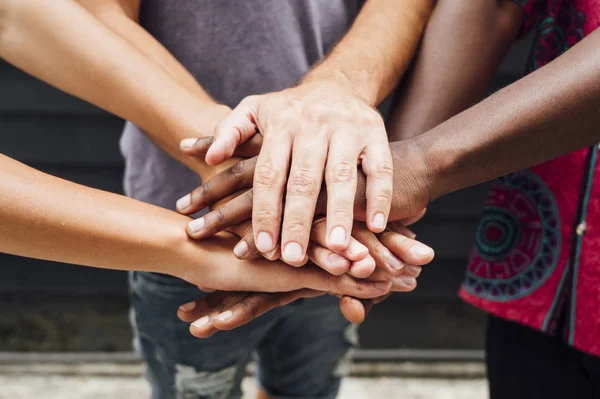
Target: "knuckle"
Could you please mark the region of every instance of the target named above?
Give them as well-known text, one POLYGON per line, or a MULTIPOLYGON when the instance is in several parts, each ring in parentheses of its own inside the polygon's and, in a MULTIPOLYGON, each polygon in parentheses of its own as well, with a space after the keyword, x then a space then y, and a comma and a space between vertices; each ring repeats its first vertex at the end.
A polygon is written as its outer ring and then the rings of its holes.
POLYGON ((219 208, 212 213, 214 214, 213 216, 217 223, 220 225, 226 222, 227 218, 227 213, 225 209, 226 208, 219 208))
POLYGON ((230 168, 229 169, 230 175, 236 179, 236 180, 241 178, 245 175, 246 169, 246 162, 244 161, 240 161, 234 165, 230 168))
POLYGON ((309 227, 305 221, 301 220, 293 220, 286 223, 284 229, 296 235, 297 234, 304 234, 309 232, 309 227))
POLYGON ((276 210, 271 207, 265 206, 261 206, 256 208, 253 216, 254 221, 260 224, 264 224, 278 218, 279 216, 276 210))
POLYGON ((377 163, 375 169, 375 173, 378 177, 383 178, 392 178, 394 169, 393 166, 393 162, 390 160, 385 160, 377 163))
POLYGON ((287 189, 289 194, 296 195, 306 195, 315 196, 320 191, 318 186, 318 182, 316 178, 312 172, 306 171, 298 171, 293 173, 290 177, 288 181, 288 185, 287 189))
POLYGON ((305 107, 303 111, 303 119, 318 124, 322 123, 328 119, 330 113, 329 107, 321 103, 314 103, 305 107))
POLYGON ((274 188, 279 181, 279 177, 280 175, 270 163, 266 162, 258 166, 255 171, 254 180, 255 185, 267 188, 274 188))
POLYGON ((331 182, 336 183, 346 183, 356 178, 357 172, 357 165, 358 164, 346 161, 344 161, 336 164, 334 167, 330 177, 331 182))
POLYGON ((353 211, 352 209, 345 206, 338 206, 333 210, 333 215, 337 220, 341 220, 350 218, 350 220, 353 216, 353 211))

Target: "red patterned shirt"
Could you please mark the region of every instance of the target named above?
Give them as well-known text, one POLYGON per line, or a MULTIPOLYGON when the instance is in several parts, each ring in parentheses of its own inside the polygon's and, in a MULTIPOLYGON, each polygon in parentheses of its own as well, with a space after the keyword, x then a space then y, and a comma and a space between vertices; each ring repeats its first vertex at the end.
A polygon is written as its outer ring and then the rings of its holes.
MULTIPOLYGON (((588 353, 600 356, 600 164, 597 160, 599 148, 595 145, 496 180, 492 186, 477 233, 466 276, 460 294, 463 299, 496 316, 517 322, 548 334, 560 333, 568 344, 588 353)), ((527 14, 525 30, 535 29, 537 35, 528 64, 528 72, 543 67, 600 26, 600 0, 514 0, 523 7, 527 14)))

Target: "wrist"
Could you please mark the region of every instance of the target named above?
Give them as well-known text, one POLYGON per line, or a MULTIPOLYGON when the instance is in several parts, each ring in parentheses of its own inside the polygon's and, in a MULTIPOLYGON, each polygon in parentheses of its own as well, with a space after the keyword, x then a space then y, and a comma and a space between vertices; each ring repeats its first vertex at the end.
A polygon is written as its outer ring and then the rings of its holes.
POLYGON ((429 200, 432 201, 446 194, 456 191, 465 187, 462 183, 463 172, 460 160, 466 150, 459 145, 455 146, 445 140, 445 134, 438 133, 436 128, 435 128, 426 133, 415 137, 407 141, 411 142, 415 152, 422 165, 425 172, 428 190, 429 200))
POLYGON ((358 70, 351 73, 341 68, 320 68, 318 67, 307 74, 300 83, 301 87, 313 86, 323 89, 328 87, 348 93, 363 100, 370 105, 376 106, 378 92, 378 88, 375 83, 376 79, 368 72, 358 70))

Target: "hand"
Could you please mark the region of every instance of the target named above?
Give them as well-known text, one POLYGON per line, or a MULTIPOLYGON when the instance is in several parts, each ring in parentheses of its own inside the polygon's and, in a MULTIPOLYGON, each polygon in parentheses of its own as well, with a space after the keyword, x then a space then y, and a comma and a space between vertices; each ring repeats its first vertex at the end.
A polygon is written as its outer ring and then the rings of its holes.
MULTIPOLYGON (((193 284, 206 291, 213 291, 217 290, 228 291, 287 292, 305 288, 314 289, 340 295, 349 295, 362 298, 371 298, 381 296, 388 292, 392 284, 387 281, 358 281, 347 275, 334 276, 316 267, 291 268, 282 262, 265 260, 260 257, 242 261, 232 256, 230 252, 235 241, 231 235, 223 233, 213 238, 202 242, 202 252, 211 254, 198 267, 184 267, 177 276, 193 284)), ((189 241, 186 245, 197 247, 196 243, 189 241)), ((185 255, 181 255, 187 260, 185 264, 189 264, 189 260, 185 255)), ((184 248, 183 252, 189 252, 184 248)))
MULTIPOLYGON (((301 298, 309 298, 324 295, 321 291, 309 289, 303 289, 290 292, 282 293, 218 292, 184 305, 178 311, 178 317, 182 320, 190 323, 195 322, 190 327, 191 334, 200 338, 208 337, 220 330, 230 330, 247 323, 272 309, 289 303, 301 298)), ((402 226, 395 225, 403 234, 387 231, 377 240, 367 239, 367 246, 372 253, 378 254, 386 252, 375 248, 388 245, 395 256, 406 259, 410 259, 421 265, 428 263, 433 259, 433 250, 426 256, 415 257, 410 252, 407 241, 414 240, 414 234, 402 226)), ((390 276, 384 267, 375 271, 370 278, 375 279, 386 278, 392 281, 392 290, 399 292, 408 292, 416 289, 416 279, 421 272, 421 267, 414 265, 404 265, 395 271, 395 276, 390 276)), ((374 304, 384 300, 390 294, 386 294, 371 300, 365 300, 361 301, 350 297, 341 297, 340 306, 343 314, 350 321, 356 323, 362 322, 374 304)), ((373 234, 364 228, 366 234, 373 234)), ((377 259, 381 259, 379 255, 375 255, 377 259)), ((380 262, 377 267, 382 267, 380 262)))
POLYGON ((328 213, 327 228, 328 247, 343 250, 349 246, 353 217, 353 206, 357 180, 357 165, 361 165, 367 177, 367 224, 372 231, 381 232, 386 226, 392 196, 392 161, 383 120, 376 110, 354 92, 339 83, 330 83, 319 80, 276 93, 246 97, 215 130, 215 140, 206 154, 207 164, 216 165, 231 157, 237 145, 244 143, 259 130, 263 136, 262 149, 257 161, 253 182, 253 221, 255 241, 260 252, 267 253, 276 248, 280 230, 284 187, 291 159, 281 234, 282 257, 288 264, 297 265, 305 258, 313 216, 324 173, 329 194, 327 204, 328 213))
MULTIPOLYGON (((179 213, 192 214, 235 193, 242 193, 238 197, 230 201, 216 213, 210 213, 204 216, 202 222, 197 223, 203 227, 196 229, 187 228, 190 236, 197 239, 204 238, 250 218, 252 214, 253 193, 252 186, 257 157, 253 157, 240 162, 206 182, 191 193, 188 207, 184 209, 178 207, 179 213)), ((394 161, 394 194, 390 217, 390 221, 401 221, 408 225, 412 218, 421 216, 430 200, 430 175, 420 149, 415 147, 410 140, 390 144, 394 161)), ((359 172, 354 207, 354 213, 357 220, 365 220, 365 180, 363 175, 359 172)), ((199 139, 184 150, 187 155, 196 157, 204 155, 212 142, 212 139, 199 139)), ((245 155, 253 155, 260 147, 260 141, 255 139, 260 136, 255 137, 243 147, 245 155)), ((326 193, 322 190, 317 203, 316 215, 326 215, 326 193)))

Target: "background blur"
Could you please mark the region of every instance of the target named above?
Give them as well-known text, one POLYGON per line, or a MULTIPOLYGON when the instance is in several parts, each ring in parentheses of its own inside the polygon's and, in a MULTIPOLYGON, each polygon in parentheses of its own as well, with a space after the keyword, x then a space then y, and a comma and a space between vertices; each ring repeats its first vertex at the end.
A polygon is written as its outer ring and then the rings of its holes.
MULTIPOLYGON (((455 358, 480 359, 482 355, 484 318, 482 313, 460 301, 456 294, 462 278, 486 190, 484 185, 450 195, 434 203, 423 220, 414 229, 419 239, 436 249, 436 260, 424 269, 415 293, 395 295, 376 307, 362 328, 362 355, 367 357, 408 358, 455 358)), ((128 297, 125 273, 73 266, 0 254, 0 352, 30 351, 41 352, 119 352, 131 350, 131 333, 128 320, 128 297)), ((45 172, 82 184, 118 193, 122 192, 123 163, 117 146, 123 121, 37 81, 0 61, 0 151, 45 172)), ((531 42, 526 40, 519 43, 506 59, 495 80, 492 91, 518 78, 523 70, 531 42)))

